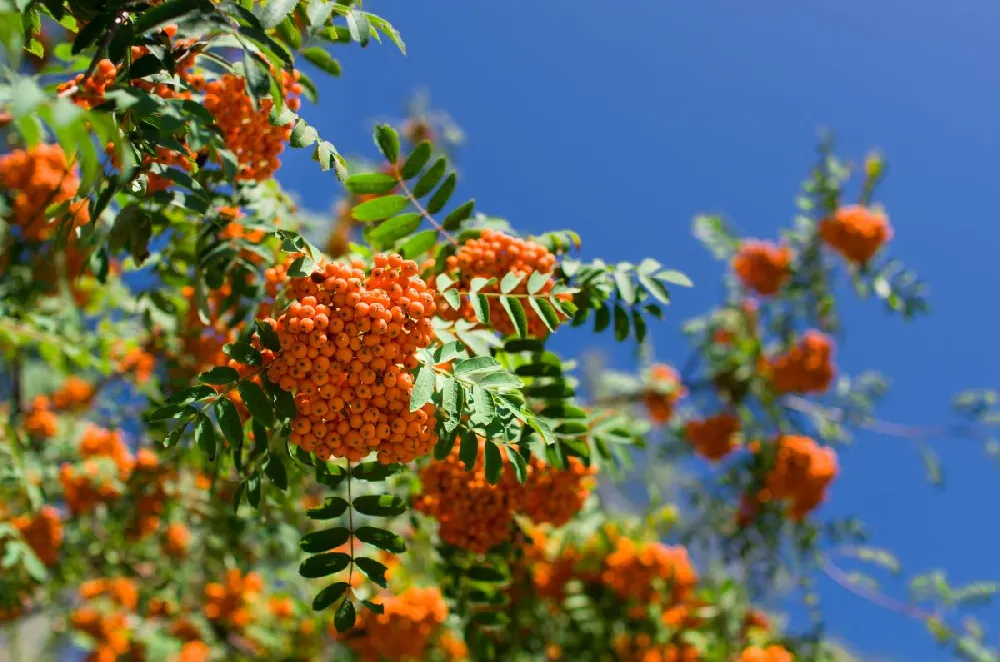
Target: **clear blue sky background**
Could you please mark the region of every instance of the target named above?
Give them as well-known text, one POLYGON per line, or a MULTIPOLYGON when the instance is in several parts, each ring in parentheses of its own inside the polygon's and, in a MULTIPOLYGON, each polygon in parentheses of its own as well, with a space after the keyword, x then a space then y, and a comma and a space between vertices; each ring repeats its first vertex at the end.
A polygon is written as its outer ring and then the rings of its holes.
MULTIPOLYGON (((812 161, 817 129, 828 126, 838 134, 840 154, 861 157, 870 146, 885 149, 891 173, 880 194, 898 233, 891 250, 931 284, 933 315, 912 324, 886 315, 877 302, 848 303, 845 310, 848 332, 836 359, 845 372, 879 369, 893 379, 893 392, 882 411, 885 419, 932 425, 947 420, 951 395, 966 387, 1000 385, 1000 344, 996 340, 996 250, 1000 243, 997 155, 1000 151, 1000 79, 995 42, 1000 6, 991 0, 839 2, 808 0, 638 0, 621 4, 591 0, 370 0, 367 8, 388 17, 402 32, 410 51, 405 58, 391 46, 340 49, 343 79, 321 84, 322 109, 306 108, 305 115, 346 154, 374 154, 369 131, 373 119, 400 116, 408 94, 426 84, 436 105, 450 112, 470 137, 460 153, 460 195, 476 197, 480 209, 509 219, 524 232, 571 227, 583 234, 586 257, 637 261, 648 254, 692 276, 696 289, 677 292, 668 320, 654 330, 658 358, 677 363, 686 355, 676 330, 680 322, 712 304, 720 294, 719 268, 690 236, 690 219, 700 211, 722 212, 747 234, 769 238, 792 219, 794 196, 812 161)), ((977 444, 961 439, 937 441, 948 483, 943 494, 928 486, 919 454, 904 440, 862 434, 842 458, 842 471, 824 515, 863 514, 874 535, 873 543, 895 550, 910 573, 945 566, 954 582, 1000 577, 1000 475, 977 444)), ((828 582, 820 584, 831 630, 864 656, 912 662, 947 660, 920 625, 868 604, 828 582)), ((280 178, 312 209, 326 210, 343 191, 301 154, 289 154, 280 178)), ((562 344, 566 352, 582 352, 584 337, 576 334, 562 344)), ((629 354, 622 348, 608 348, 619 367, 629 366, 629 354)), ((1000 628, 1000 610, 990 609, 983 620, 1000 628)))

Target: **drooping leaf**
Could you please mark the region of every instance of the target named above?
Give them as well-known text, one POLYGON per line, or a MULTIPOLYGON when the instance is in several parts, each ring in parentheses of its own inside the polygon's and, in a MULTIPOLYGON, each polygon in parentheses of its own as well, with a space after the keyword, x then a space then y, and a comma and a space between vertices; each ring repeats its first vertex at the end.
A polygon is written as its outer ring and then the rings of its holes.
POLYGON ((325 577, 341 571, 348 567, 351 561, 351 555, 340 552, 331 552, 309 557, 300 564, 299 571, 300 576, 307 578, 316 578, 325 577))
POLYGON ((348 582, 337 582, 322 589, 315 597, 312 604, 313 611, 322 611, 329 607, 338 601, 348 592, 349 586, 348 582))
POLYGON ((244 404, 247 408, 253 418, 265 426, 270 427, 274 425, 274 413, 270 399, 258 384, 243 379, 238 385, 238 389, 244 404))
POLYGON ((355 537, 362 542, 391 553, 403 553, 406 549, 406 544, 402 537, 390 531, 373 527, 359 527, 355 532, 355 537))
POLYGON ((311 532, 303 536, 300 540, 300 547, 303 552, 312 554, 330 551, 347 543, 351 536, 351 532, 349 528, 345 527, 335 527, 333 528, 311 532))
POLYGON ((194 432, 195 440, 198 446, 206 455, 210 461, 214 461, 216 454, 216 448, 217 444, 214 426, 209 418, 202 413, 196 422, 194 432))
POLYGON ((410 402, 410 411, 416 411, 431 401, 434 391, 435 382, 434 371, 426 366, 421 366, 414 381, 410 402))

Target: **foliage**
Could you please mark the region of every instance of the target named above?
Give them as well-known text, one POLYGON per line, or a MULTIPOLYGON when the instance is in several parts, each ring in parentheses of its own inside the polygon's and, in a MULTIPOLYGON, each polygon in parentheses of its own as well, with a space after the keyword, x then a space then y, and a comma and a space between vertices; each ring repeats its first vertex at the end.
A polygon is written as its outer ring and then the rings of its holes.
POLYGON ((581 374, 550 340, 568 326, 642 346, 687 277, 652 258, 613 264, 581 254, 581 238, 571 228, 522 237, 504 220, 481 213, 463 188, 452 159, 462 132, 421 103, 401 125, 378 124, 372 135, 381 162, 349 161, 298 114, 303 100, 317 105, 320 88, 298 66, 335 78, 355 49, 386 40, 405 53, 405 42, 390 22, 350 0, 166 0, 142 2, 0 0, 0 127, 6 147, 0 159, 0 296, 4 426, 0 432, 0 622, 41 613, 52 622, 51 657, 82 646, 93 660, 327 659, 332 653, 350 659, 830 660, 839 654, 825 635, 812 586, 820 572, 867 599, 925 622, 934 638, 963 660, 998 660, 983 627, 962 615, 997 592, 992 581, 951 587, 940 570, 913 578, 911 601, 882 596, 871 577, 839 566, 844 556, 893 574, 902 572, 893 554, 870 545, 858 521, 827 521, 817 509, 837 485, 839 454, 855 428, 913 437, 936 480, 941 472, 926 442, 938 432, 978 437, 997 422, 995 392, 960 396, 961 426, 934 432, 877 421, 875 411, 888 386, 879 375, 843 376, 834 363, 839 274, 907 319, 928 312, 923 284, 889 255, 890 220, 871 200, 884 167, 876 156, 866 160, 854 204, 850 169, 825 141, 798 203, 800 214, 776 244, 740 239, 721 217, 698 216, 693 230, 713 254, 731 262, 724 302, 684 326, 693 352, 681 370, 648 362, 635 374, 581 374), (285 146, 304 150, 346 190, 332 222, 299 208, 275 178, 285 146), (636 479, 636 464, 651 470, 705 463, 713 467, 678 487, 687 499, 664 503, 654 474, 644 512, 614 513, 607 489, 636 479), (760 609, 787 576, 800 582, 817 622, 804 632, 787 629, 760 609))

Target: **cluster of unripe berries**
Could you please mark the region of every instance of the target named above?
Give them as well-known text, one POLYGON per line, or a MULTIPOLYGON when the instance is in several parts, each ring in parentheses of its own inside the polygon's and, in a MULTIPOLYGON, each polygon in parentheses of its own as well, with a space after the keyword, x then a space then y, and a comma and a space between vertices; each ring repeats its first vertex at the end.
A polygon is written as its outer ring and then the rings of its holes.
POLYGON ((883 245, 893 237, 893 230, 885 214, 859 205, 850 205, 839 209, 819 224, 819 234, 823 241, 837 252, 846 260, 857 265, 866 265, 883 245))
MULTIPOLYGON (((227 74, 205 84, 204 106, 215 118, 216 124, 222 132, 226 147, 235 154, 240 166, 237 180, 262 181, 271 177, 280 166, 279 156, 291 134, 292 125, 274 126, 269 120, 269 115, 274 103, 272 99, 263 99, 256 109, 245 88, 246 82, 243 78, 234 74, 227 74)), ((281 71, 281 91, 286 95, 285 104, 293 110, 298 110, 301 103, 298 97, 302 90, 297 70, 291 74, 281 71)))
POLYGON ((772 243, 754 240, 743 241, 731 262, 734 271, 742 284, 747 288, 763 296, 769 296, 778 292, 790 276, 790 265, 792 257, 791 249, 786 245, 777 246, 772 243))
POLYGON ((409 371, 420 365, 415 352, 430 345, 433 335, 431 319, 436 307, 434 296, 417 273, 418 265, 397 255, 377 255, 370 274, 366 274, 362 264, 326 263, 308 277, 290 279, 287 290, 293 302, 274 324, 282 348, 266 371, 269 379, 294 395, 298 414, 292 424, 291 442, 325 460, 335 456, 357 461, 374 452, 382 463, 408 462, 427 454, 436 443, 434 406, 429 404, 413 412, 409 408, 414 376, 409 371))
MULTIPOLYGON (((491 326, 504 336, 515 333, 515 329, 500 301, 500 282, 509 272, 523 277, 520 283, 508 294, 512 296, 527 296, 529 279, 533 273, 552 274, 557 258, 543 246, 533 241, 512 237, 496 230, 484 229, 479 237, 465 242, 454 255, 447 257, 445 272, 456 277, 462 296, 462 304, 460 310, 454 310, 442 299, 439 303, 442 317, 449 319, 463 318, 471 322, 476 322, 476 316, 468 295, 472 280, 476 278, 496 279, 492 283, 481 288, 479 292, 487 296, 491 326)), ((543 321, 531 306, 524 306, 529 336, 544 337, 550 332, 543 321)), ((551 277, 534 296, 545 297, 556 284, 551 277)))
POLYGON ((815 329, 805 331, 799 342, 784 353, 763 361, 764 372, 774 389, 780 393, 796 393, 800 394, 825 392, 829 387, 836 370, 832 361, 833 343, 830 337, 815 329))
POLYGON ((826 489, 838 473, 837 455, 832 448, 819 446, 812 438, 798 435, 780 435, 776 441, 777 451, 775 462, 767 476, 764 489, 756 496, 759 501, 777 500, 789 502, 789 516, 796 521, 800 521, 820 504, 825 498, 826 489))
POLYGON ((457 447, 445 460, 428 464, 420 473, 422 491, 415 499, 414 508, 439 521, 439 535, 446 543, 465 550, 484 553, 510 539, 515 512, 523 514, 537 524, 548 523, 561 526, 568 522, 582 507, 585 500, 594 486, 593 470, 576 457, 566 458, 566 469, 558 469, 533 456, 528 466, 528 473, 524 485, 517 482, 507 458, 503 459, 502 475, 496 484, 488 483, 485 471, 485 442, 481 441, 479 455, 472 471, 466 471, 457 447))
POLYGON ((43 241, 50 238, 64 219, 71 227, 81 226, 90 221, 88 200, 82 199, 71 203, 65 217, 47 218, 45 212, 48 207, 73 200, 79 191, 80 181, 76 164, 69 161, 62 147, 56 144, 38 144, 32 147, 12 151, 0 157, 0 189, 7 191, 13 216, 6 220, 19 227, 25 239, 33 241, 43 241))

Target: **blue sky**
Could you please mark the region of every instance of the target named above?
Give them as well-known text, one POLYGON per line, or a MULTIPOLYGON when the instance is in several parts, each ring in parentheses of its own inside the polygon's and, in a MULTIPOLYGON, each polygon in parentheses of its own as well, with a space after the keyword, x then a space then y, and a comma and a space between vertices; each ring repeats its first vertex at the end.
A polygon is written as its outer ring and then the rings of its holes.
MULTIPOLYGON (((667 321, 654 329, 658 358, 679 362, 687 353, 676 332, 679 323, 715 302, 721 293, 720 269, 690 235, 690 220, 697 212, 721 212, 748 235, 771 237, 792 220, 794 195, 813 158, 818 128, 835 130, 840 154, 860 158, 869 147, 881 147, 888 157, 889 177, 880 194, 897 231, 890 250, 931 284, 932 316, 910 324, 886 315, 877 302, 845 303, 847 333, 836 361, 847 373, 876 368, 892 378, 893 390, 882 411, 885 420, 938 424, 948 417, 950 398, 961 389, 1000 383, 1000 344, 995 341, 998 318, 992 293, 976 294, 980 283, 996 283, 995 250, 1000 243, 997 155, 1000 151, 1000 78, 994 43, 1000 5, 988 0, 860 2, 638 0, 624 4, 586 0, 369 0, 367 8, 388 18, 401 30, 410 50, 405 58, 390 46, 340 49, 344 77, 321 85, 322 108, 305 108, 304 115, 345 154, 374 154, 369 129, 377 118, 400 117, 405 100, 420 86, 467 131, 469 140, 459 153, 460 193, 527 232, 572 227, 583 235, 585 256, 637 261, 648 254, 690 275, 697 287, 677 293, 667 321)), ((908 441, 865 434, 842 457, 842 471, 823 514, 864 516, 876 544, 895 550, 909 573, 945 566, 954 582, 1000 577, 1000 523, 998 470, 973 441, 937 440, 948 484, 943 492, 927 485, 920 456, 908 441)), ((952 659, 934 646, 922 626, 868 604, 827 582, 820 583, 830 629, 865 655, 916 662, 952 659)), ((280 177, 311 209, 328 209, 342 189, 300 154, 289 153, 280 177)), ((562 347, 569 352, 583 351, 584 336, 574 335, 562 347)), ((604 347, 623 368, 630 358, 621 348, 604 347)), ((1000 609, 982 613, 987 623, 1000 624, 1000 609)))

